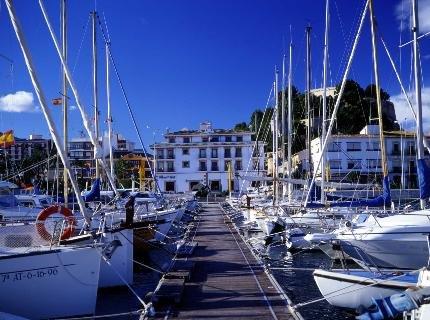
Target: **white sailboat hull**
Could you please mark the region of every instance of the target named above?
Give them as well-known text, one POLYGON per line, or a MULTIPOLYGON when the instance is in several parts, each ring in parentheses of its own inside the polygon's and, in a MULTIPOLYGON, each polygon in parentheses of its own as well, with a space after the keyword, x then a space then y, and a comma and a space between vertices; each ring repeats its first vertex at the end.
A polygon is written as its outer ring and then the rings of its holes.
POLYGON ((32 252, 13 255, 4 255, 0 257, 0 305, 3 312, 33 319, 67 317, 81 315, 90 315, 95 313, 100 266, 100 255, 95 247, 67 247, 65 248, 32 252))
POLYGON ((99 287, 101 288, 118 286, 122 286, 128 284, 133 284, 133 229, 123 229, 118 231, 104 233, 104 242, 108 243, 115 240, 120 240, 121 245, 117 247, 111 257, 107 262, 103 258, 100 267, 100 272, 99 287))
POLYGON ((368 308, 373 303, 372 298, 379 299, 399 293, 416 284, 417 274, 415 278, 412 277, 407 281, 381 279, 373 278, 370 273, 362 270, 358 271, 352 271, 352 273, 329 271, 318 269, 313 272, 314 279, 321 293, 328 302, 332 305, 345 308, 356 309, 361 306, 368 308))

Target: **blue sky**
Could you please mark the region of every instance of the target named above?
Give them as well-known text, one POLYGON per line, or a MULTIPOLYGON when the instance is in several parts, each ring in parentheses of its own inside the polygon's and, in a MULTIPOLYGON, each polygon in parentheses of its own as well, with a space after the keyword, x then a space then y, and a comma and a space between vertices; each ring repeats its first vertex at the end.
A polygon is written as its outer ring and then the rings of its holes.
MULTIPOLYGON (((322 67, 325 0, 279 0, 263 1, 225 0, 113 1, 69 1, 69 64, 88 113, 92 114, 91 31, 88 13, 96 7, 101 19, 106 19, 115 59, 146 144, 152 143, 154 134, 157 141, 166 129, 197 128, 200 121, 210 120, 216 128, 232 128, 237 122, 248 121, 250 114, 257 108, 264 108, 273 81, 275 65, 281 66, 283 52, 287 52, 291 32, 294 48, 293 69, 294 84, 303 92, 305 79, 305 26, 312 24, 313 87, 320 87, 322 82, 322 67)), ((14 61, 14 69, 11 75, 9 62, 0 57, 0 130, 14 129, 17 136, 24 137, 31 133, 49 134, 38 105, 24 63, 6 8, 2 1, 0 9, 0 53, 14 61)), ((16 11, 22 23, 46 95, 49 99, 59 97, 61 74, 60 63, 42 17, 37 1, 15 0, 16 11)), ((335 84, 340 81, 354 34, 365 0, 331 0, 330 67, 330 83, 335 84)), ((401 68, 405 86, 410 88, 410 48, 398 49, 400 39, 409 40, 408 22, 405 23, 401 34, 399 15, 408 11, 409 0, 375 0, 375 10, 381 34, 387 43, 396 62, 401 68)), ((373 82, 371 58, 369 23, 367 19, 350 76, 364 86, 373 82)), ((138 141, 116 80, 112 74, 111 80, 114 129, 132 140, 138 141)), ((411 117, 400 94, 400 89, 379 42, 380 67, 382 75, 381 85, 393 96, 399 120, 411 117)), ((106 118, 104 43, 99 33, 99 98, 103 125, 106 118)), ((429 75, 426 69, 430 55, 430 39, 424 38, 421 42, 424 87, 429 82, 429 75)), ((59 1, 48 0, 45 5, 59 37, 59 1)), ((71 110, 70 137, 77 137, 83 128, 77 110, 71 110)), ((430 0, 420 0, 420 13, 423 17, 430 13, 430 0)), ((430 91, 424 89, 425 107, 424 116, 430 118, 430 91)), ((50 106, 60 128, 60 107, 50 106)), ((430 23, 423 18, 422 32, 430 31, 430 23)))

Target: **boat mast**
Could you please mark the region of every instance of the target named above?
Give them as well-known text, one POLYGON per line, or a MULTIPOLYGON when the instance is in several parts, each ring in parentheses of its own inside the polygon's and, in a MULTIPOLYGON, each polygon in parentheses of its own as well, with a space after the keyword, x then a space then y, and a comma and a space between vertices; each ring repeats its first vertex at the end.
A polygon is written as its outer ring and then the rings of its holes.
POLYGON ((82 103, 78 92, 75 85, 69 69, 62 56, 59 44, 49 20, 45 7, 43 3, 43 0, 39 0, 39 5, 40 7, 50 34, 58 55, 61 61, 63 67, 65 71, 69 86, 75 98, 77 106, 82 118, 84 127, 94 147, 94 156, 99 162, 103 169, 114 191, 116 196, 119 196, 119 192, 115 186, 115 183, 105 162, 102 155, 102 151, 99 143, 95 138, 88 115, 86 114, 85 109, 82 103))
POLYGON ((112 122, 110 94, 110 81, 109 53, 110 42, 108 40, 105 44, 106 56, 106 84, 107 106, 107 115, 108 137, 109 152, 110 160, 110 172, 114 180, 115 180, 114 164, 113 159, 112 136, 112 122))
MULTIPOLYGON (((63 115, 63 140, 64 148, 67 155, 68 153, 68 101, 67 88, 68 84, 64 69, 62 67, 62 93, 63 115)), ((62 44, 62 52, 64 60, 67 62, 67 21, 66 8, 67 0, 61 0, 61 12, 62 44)), ((68 175, 67 168, 64 167, 63 174, 63 187, 64 203, 65 207, 68 207, 68 175)))
MULTIPOLYGON (((96 23, 97 15, 96 11, 91 12, 92 18, 92 48, 93 70, 93 91, 94 113, 94 135, 97 143, 99 143, 99 120, 98 97, 97 73, 97 52, 96 23)), ((95 173, 96 179, 100 178, 100 170, 99 165, 97 159, 95 162, 95 168, 96 172, 95 173)))
MULTIPOLYGON (((415 96, 417 108, 417 117, 416 121, 417 125, 417 159, 419 160, 424 159, 423 137, 422 116, 422 108, 421 85, 422 87, 421 79, 421 75, 419 62, 418 41, 419 28, 418 11, 418 0, 412 0, 412 12, 413 10, 412 19, 413 46, 414 66, 415 92, 415 96)), ((420 199, 420 208, 425 210, 426 203, 426 199, 420 199)))
MULTIPOLYGON (((372 45, 372 51, 374 71, 375 81, 376 98, 378 114, 379 130, 380 134, 379 135, 381 151, 381 162, 383 174, 383 179, 388 176, 388 171, 387 164, 385 143, 383 129, 382 109, 382 105, 379 79, 378 56, 376 40, 376 24, 373 5, 373 0, 369 0, 369 12, 371 25, 372 45)), ((385 209, 385 203, 384 206, 385 209)))
MULTIPOLYGON (((358 28, 350 54, 345 71, 343 76, 342 81, 333 110, 325 139, 321 151, 321 155, 326 151, 335 120, 337 111, 340 105, 341 99, 343 95, 349 73, 356 50, 359 38, 362 30, 364 19, 366 15, 368 6, 369 4, 369 0, 367 0, 360 21, 358 28)), ((309 191, 310 191, 315 183, 316 174, 314 174, 311 181, 309 191)), ((304 206, 306 207, 309 201, 310 193, 308 191, 305 201, 304 206)), ((318 172, 322 157, 320 156, 316 166, 318 172)))
MULTIPOLYGON (((286 157, 285 146, 286 148, 285 142, 286 128, 285 109, 285 62, 286 56, 284 53, 283 57, 282 70, 282 81, 281 92, 282 90, 281 102, 282 106, 281 107, 281 141, 282 171, 282 178, 286 178, 285 171, 286 173, 285 167, 286 157)), ((282 198, 286 197, 285 196, 286 190, 285 186, 286 187, 284 183, 282 183, 282 198)))
POLYGON ((72 170, 70 170, 70 165, 69 160, 66 154, 59 135, 55 126, 55 124, 49 110, 46 98, 43 92, 36 74, 31 55, 30 55, 22 29, 11 0, 5 0, 5 1, 13 27, 22 51, 26 65, 28 71, 37 96, 40 103, 41 109, 45 117, 50 132, 58 153, 63 163, 64 167, 69 169, 68 171, 71 184, 74 192, 75 192, 80 210, 85 219, 87 224, 90 225, 91 221, 90 215, 87 210, 79 189, 78 185, 72 170))
POLYGON ((312 118, 311 113, 310 99, 311 77, 311 70, 310 61, 311 57, 310 38, 311 27, 310 25, 306 27, 307 50, 306 57, 306 100, 308 120, 307 127, 307 138, 308 160, 308 179, 312 178, 312 158, 311 145, 312 127, 311 122, 312 118))
POLYGON ((275 106, 273 114, 273 163, 274 167, 273 172, 273 205, 277 204, 278 198, 278 142, 278 117, 279 119, 278 110, 278 106, 279 102, 278 95, 278 70, 275 66, 275 79, 274 86, 275 102, 275 106))
MULTIPOLYGON (((323 76, 323 93, 322 100, 323 98, 322 123, 322 130, 320 143, 325 140, 326 132, 326 121, 327 99, 327 74, 328 52, 328 45, 329 21, 330 17, 329 12, 329 0, 326 0, 325 17, 325 32, 324 41, 323 76)), ((321 163, 321 203, 325 205, 325 173, 326 159, 325 154, 322 154, 321 163)))
POLYGON ((290 40, 289 53, 289 63, 288 86, 288 133, 287 137, 288 143, 287 168, 289 181, 287 186, 288 192, 288 202, 291 203, 292 199, 292 184, 290 180, 292 171, 291 159, 292 155, 292 107, 293 109, 292 100, 292 44, 292 40, 290 40))

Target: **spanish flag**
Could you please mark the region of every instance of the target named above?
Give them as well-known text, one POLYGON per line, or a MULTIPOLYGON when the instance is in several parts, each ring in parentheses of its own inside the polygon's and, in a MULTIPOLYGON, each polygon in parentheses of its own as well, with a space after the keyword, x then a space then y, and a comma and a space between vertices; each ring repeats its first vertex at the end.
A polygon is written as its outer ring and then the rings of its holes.
POLYGON ((56 98, 52 99, 52 104, 55 105, 62 105, 63 102, 61 96, 60 98, 56 98))
POLYGON ((0 133, 0 148, 4 148, 9 147, 15 143, 14 137, 13 130, 10 130, 3 133, 0 133))

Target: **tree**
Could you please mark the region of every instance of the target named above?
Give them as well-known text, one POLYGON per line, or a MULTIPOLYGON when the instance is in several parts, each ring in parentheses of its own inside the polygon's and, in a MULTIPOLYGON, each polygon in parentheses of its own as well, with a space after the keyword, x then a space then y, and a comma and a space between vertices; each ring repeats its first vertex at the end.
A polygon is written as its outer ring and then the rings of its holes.
MULTIPOLYGON (((374 84, 369 84, 364 91, 364 96, 370 98, 376 99, 376 85, 374 84)), ((387 101, 390 99, 390 95, 381 88, 380 87, 380 92, 381 100, 383 101, 387 101)))
POLYGON ((248 126, 246 122, 243 122, 236 124, 234 128, 234 131, 247 131, 249 130, 248 126))

